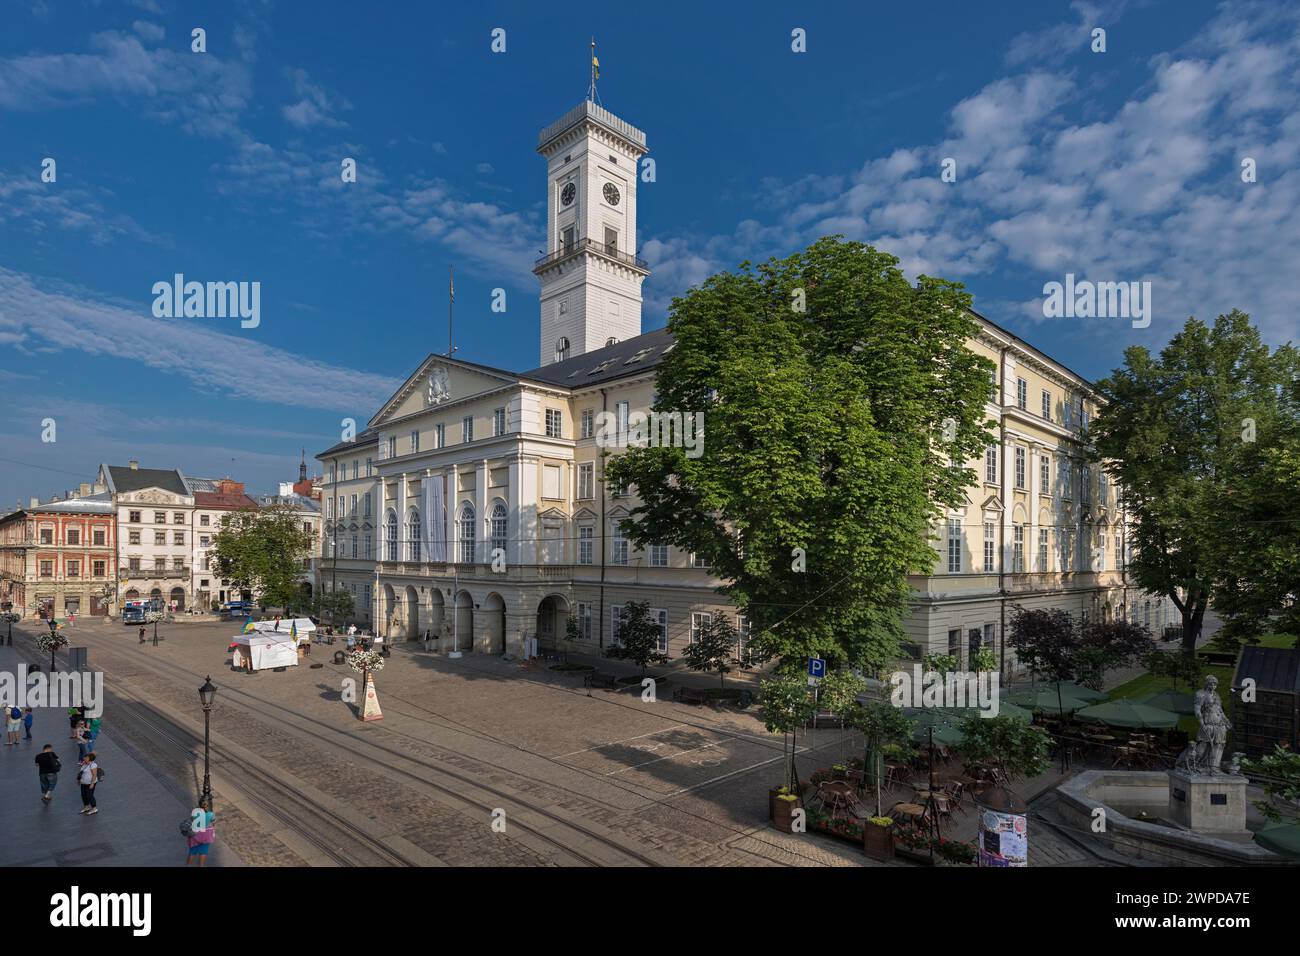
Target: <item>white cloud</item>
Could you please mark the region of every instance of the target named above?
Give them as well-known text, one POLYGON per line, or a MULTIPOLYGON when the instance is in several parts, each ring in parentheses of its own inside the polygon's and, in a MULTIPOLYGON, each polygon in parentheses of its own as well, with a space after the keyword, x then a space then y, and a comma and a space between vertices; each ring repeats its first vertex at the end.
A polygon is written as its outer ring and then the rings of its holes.
POLYGON ((318 126, 333 128, 346 127, 346 123, 334 115, 337 110, 348 110, 352 108, 349 101, 330 97, 321 86, 312 82, 307 71, 303 69, 289 69, 288 74, 298 101, 283 108, 282 113, 286 120, 302 130, 318 126))

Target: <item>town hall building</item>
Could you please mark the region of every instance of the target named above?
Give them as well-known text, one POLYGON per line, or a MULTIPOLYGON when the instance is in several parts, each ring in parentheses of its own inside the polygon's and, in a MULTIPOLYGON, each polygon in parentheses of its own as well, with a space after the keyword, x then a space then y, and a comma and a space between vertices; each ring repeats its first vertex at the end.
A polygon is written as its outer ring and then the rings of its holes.
MULTIPOLYGON (((660 648, 674 657, 714 615, 731 615, 743 642, 749 633, 745 619, 714 590, 722 583, 691 554, 666 546, 637 550, 619 530, 636 499, 604 484, 596 424, 602 412, 621 422, 653 405, 656 366, 675 343, 667 329, 641 333, 642 285, 650 270, 636 254, 637 166, 647 147, 646 134, 588 99, 542 130, 537 148, 547 164, 547 249, 533 269, 540 282, 540 365, 521 374, 434 353, 419 364, 354 439, 322 451, 322 544, 316 572, 321 590, 348 589, 360 619, 391 639, 433 638, 439 651, 519 656, 531 642, 597 654, 613 642, 625 602, 648 601, 661 630, 660 648)), ((1097 404, 1091 383, 1006 330, 977 315, 980 330, 968 347, 995 363, 998 389, 986 412, 999 439, 976 464, 981 480, 935 530, 933 573, 914 577, 905 656, 951 652, 964 665, 983 646, 1003 657, 1005 633, 1015 608, 1061 607, 1079 618, 1126 616, 1158 632, 1170 611, 1164 600, 1136 591, 1125 577, 1125 517, 1116 490, 1085 456, 1086 425, 1097 404)))

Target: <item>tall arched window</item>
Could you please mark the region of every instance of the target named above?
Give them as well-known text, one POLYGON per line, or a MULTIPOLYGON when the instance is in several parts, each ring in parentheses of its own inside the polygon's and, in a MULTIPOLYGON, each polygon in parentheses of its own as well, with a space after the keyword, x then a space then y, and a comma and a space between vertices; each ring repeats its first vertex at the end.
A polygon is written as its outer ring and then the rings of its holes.
POLYGON ((493 549, 501 549, 504 554, 507 546, 507 536, 508 514, 506 506, 498 501, 493 508, 491 518, 491 545, 493 549))
POLYGON ((460 563, 474 564, 475 556, 475 547, 476 533, 474 508, 468 503, 464 503, 460 517, 461 531, 460 550, 460 563))
POLYGON ((394 562, 398 560, 398 520, 396 514, 390 510, 387 515, 385 531, 385 560, 394 562))
POLYGON ((560 362, 565 360, 569 357, 570 349, 570 342, 567 337, 562 336, 556 341, 555 352, 555 361, 560 362))
POLYGON ((408 514, 407 531, 409 544, 408 548, 411 562, 421 562, 421 522, 419 510, 412 508, 408 514))

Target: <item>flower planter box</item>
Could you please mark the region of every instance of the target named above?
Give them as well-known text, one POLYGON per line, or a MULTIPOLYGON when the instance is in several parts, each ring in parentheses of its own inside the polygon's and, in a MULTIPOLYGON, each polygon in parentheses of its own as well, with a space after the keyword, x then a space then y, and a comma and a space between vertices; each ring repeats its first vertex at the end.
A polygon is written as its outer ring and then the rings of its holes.
POLYGON ((792 832, 794 812, 799 806, 801 801, 797 798, 793 800, 772 796, 772 825, 781 832, 792 832))
POLYGON ((869 822, 863 825, 863 845, 864 851, 869 858, 882 862, 889 862, 895 858, 895 842, 892 827, 873 824, 869 822))
POLYGON ((900 844, 896 844, 895 849, 895 854, 897 858, 905 859, 925 865, 936 865, 941 861, 936 853, 933 861, 928 850, 915 849, 904 846, 900 844))

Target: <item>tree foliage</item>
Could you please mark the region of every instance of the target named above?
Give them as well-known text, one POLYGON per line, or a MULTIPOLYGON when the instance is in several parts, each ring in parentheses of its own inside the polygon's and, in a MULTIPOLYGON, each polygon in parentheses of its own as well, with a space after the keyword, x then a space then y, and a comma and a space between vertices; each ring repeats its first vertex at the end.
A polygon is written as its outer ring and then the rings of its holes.
POLYGON ((700 628, 696 640, 688 644, 682 652, 682 660, 692 669, 708 673, 716 671, 720 677, 721 686, 725 688, 725 678, 736 661, 737 637, 728 615, 718 614, 707 624, 700 628))
POLYGON ((295 606, 302 600, 299 577, 312 546, 311 536, 303 530, 299 518, 287 508, 274 507, 259 510, 245 509, 233 512, 223 518, 222 526, 212 538, 212 570, 216 576, 231 580, 236 589, 249 589, 258 594, 261 605, 295 606))
POLYGON ((1150 659, 1157 647, 1145 628, 1121 619, 1077 624, 1069 614, 1058 608, 1028 610, 1017 607, 1013 614, 1008 642, 1015 650, 1021 662, 1050 681, 1079 681, 1100 689, 1107 671, 1150 659))
POLYGON ((1168 596, 1182 614, 1184 651, 1193 653, 1208 603, 1242 615, 1246 627, 1271 612, 1294 586, 1296 517, 1295 490, 1300 467, 1295 444, 1283 451, 1285 434, 1295 435, 1295 351, 1285 347, 1272 355, 1245 314, 1235 310, 1209 326, 1192 317, 1156 357, 1140 345, 1126 349, 1124 365, 1097 385, 1104 400, 1090 432, 1097 457, 1121 484, 1130 527, 1129 577, 1145 590, 1168 596), (1288 585, 1278 578, 1287 567, 1293 572, 1288 585), (1282 505, 1281 518, 1266 511, 1282 505))
POLYGON ((625 604, 623 617, 618 629, 617 642, 607 649, 606 657, 631 661, 639 666, 643 677, 649 664, 667 661, 667 655, 659 651, 660 628, 658 624, 652 617, 648 602, 629 602, 625 604))
POLYGON ((721 589, 752 621, 753 645, 782 658, 821 657, 874 670, 896 654, 909 593, 907 575, 932 570, 931 526, 945 508, 964 503, 964 490, 977 476, 954 463, 975 459, 992 439, 984 414, 992 365, 967 347, 977 327, 961 285, 923 276, 914 286, 899 270, 897 259, 867 246, 831 236, 787 258, 716 275, 673 302, 669 323, 677 344, 658 366, 655 411, 704 414, 706 437, 703 455, 689 458, 682 447, 634 447, 612 458, 605 475, 610 485, 633 485, 641 501, 622 524, 638 545, 669 543, 703 557, 725 584, 721 589))
POLYGON ((795 750, 789 736, 815 716, 816 706, 806 682, 798 676, 785 674, 774 676, 763 681, 760 686, 761 713, 766 729, 772 733, 781 733, 783 737, 783 753, 785 760, 785 779, 782 784, 796 793, 798 782, 795 765, 795 750))
POLYGON ((961 728, 963 739, 955 748, 967 761, 1000 768, 1007 777, 1033 777, 1045 772, 1049 765, 1050 742, 1047 734, 1038 728, 1007 716, 986 717, 973 713, 963 721, 961 728))

